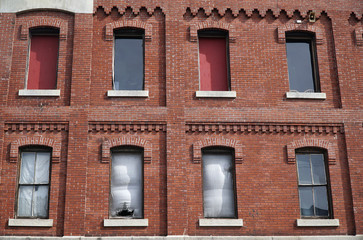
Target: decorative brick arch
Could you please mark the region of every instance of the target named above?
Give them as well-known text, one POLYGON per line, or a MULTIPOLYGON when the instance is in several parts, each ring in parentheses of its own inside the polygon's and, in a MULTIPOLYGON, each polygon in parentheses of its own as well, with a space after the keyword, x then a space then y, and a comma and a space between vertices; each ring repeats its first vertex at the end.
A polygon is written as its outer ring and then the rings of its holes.
POLYGON ((10 148, 10 162, 17 162, 17 161, 19 154, 19 149, 20 147, 36 145, 39 146, 44 146, 51 147, 52 149, 52 163, 56 163, 60 161, 61 149, 61 142, 51 138, 46 138, 41 136, 37 136, 35 137, 26 137, 20 138, 12 142, 10 148))
POLYGON ((193 163, 199 163, 201 162, 202 154, 202 149, 206 147, 212 147, 216 146, 227 147, 233 148, 235 151, 235 163, 237 164, 241 164, 243 160, 242 148, 242 144, 237 140, 225 138, 221 137, 222 138, 209 138, 195 142, 193 145, 193 163))
POLYGON ((138 137, 124 136, 122 137, 104 140, 102 144, 102 162, 105 163, 109 163, 111 159, 111 148, 124 145, 140 147, 144 149, 144 163, 148 164, 151 163, 152 157, 152 144, 148 141, 138 137))
POLYGON ((110 41, 114 40, 113 39, 113 35, 114 29, 120 28, 131 27, 135 28, 144 29, 145 33, 145 41, 151 41, 152 37, 152 25, 138 20, 126 20, 124 21, 119 21, 111 23, 106 24, 105 39, 105 40, 110 41))
POLYGON ((357 46, 363 46, 363 27, 357 27, 359 28, 355 29, 355 38, 357 46))
POLYGON ((47 17, 43 16, 41 17, 33 18, 32 20, 28 20, 26 23, 21 26, 21 32, 20 39, 25 40, 27 40, 29 35, 29 30, 30 28, 39 27, 51 27, 58 28, 60 32, 59 35, 59 39, 62 40, 66 40, 67 36, 68 29, 68 25, 66 21, 52 17, 47 17))
POLYGON ((330 165, 334 165, 336 164, 336 160, 337 150, 338 149, 336 141, 332 142, 328 141, 319 139, 303 139, 301 140, 294 141, 287 145, 287 155, 288 163, 292 163, 292 164, 296 163, 296 149, 307 147, 312 147, 321 148, 327 150, 328 156, 328 161, 330 165))
POLYGON ((228 23, 213 21, 209 20, 204 22, 191 25, 190 28, 190 41, 193 42, 197 42, 198 38, 198 31, 204 29, 217 29, 224 30, 229 32, 229 41, 230 43, 234 43, 236 41, 235 30, 234 26, 228 23))
POLYGON ((316 39, 316 44, 320 44, 319 45, 323 44, 323 30, 320 28, 316 26, 314 26, 310 24, 287 24, 283 26, 277 28, 278 36, 278 42, 283 44, 284 43, 286 42, 286 37, 285 33, 291 31, 303 31, 308 32, 315 33, 316 39))

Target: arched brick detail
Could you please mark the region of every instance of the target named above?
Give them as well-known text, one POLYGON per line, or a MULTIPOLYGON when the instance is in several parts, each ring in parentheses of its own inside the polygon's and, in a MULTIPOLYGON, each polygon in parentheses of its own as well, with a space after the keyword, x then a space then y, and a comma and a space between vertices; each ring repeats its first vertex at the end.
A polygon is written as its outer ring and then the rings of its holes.
POLYGON ((228 23, 226 23, 214 21, 209 20, 201 23, 194 24, 190 26, 190 41, 193 42, 197 42, 198 38, 198 31, 202 29, 217 29, 224 30, 229 32, 229 43, 234 42, 236 41, 235 30, 234 26, 228 23))
POLYGON ((326 150, 327 150, 328 156, 328 161, 330 165, 332 165, 336 164, 336 160, 337 150, 338 149, 336 141, 332 142, 328 141, 319 139, 304 139, 300 140, 294 141, 287 145, 287 155, 288 163, 296 163, 296 149, 307 147, 313 147, 322 148, 326 150))
POLYGON ((110 41, 114 40, 113 39, 113 35, 114 29, 127 27, 131 27, 135 28, 144 29, 145 33, 145 41, 150 41, 152 38, 152 25, 141 21, 135 20, 126 20, 124 21, 119 21, 106 24, 105 39, 105 40, 110 41))
POLYGON ((17 162, 17 161, 19 154, 19 148, 25 146, 37 145, 51 147, 52 149, 52 163, 56 163, 60 161, 61 149, 61 142, 51 138, 48 138, 40 136, 35 136, 37 137, 26 137, 20 138, 12 142, 10 148, 10 162, 17 162))
POLYGON ((363 27, 358 27, 360 28, 355 29, 355 38, 357 46, 363 46, 363 27))
POLYGON ((193 163, 199 163, 201 162, 202 154, 202 149, 206 147, 211 147, 215 146, 228 147, 233 148, 235 151, 235 163, 237 164, 241 164, 243 160, 242 148, 242 144, 237 140, 225 138, 221 137, 223 138, 209 138, 195 142, 193 145, 193 163))
POLYGON ((315 33, 316 39, 316 44, 323 44, 323 30, 320 28, 316 26, 314 26, 310 24, 287 24, 283 26, 277 28, 278 36, 278 42, 280 43, 284 43, 286 42, 286 38, 285 33, 289 31, 303 31, 315 33))
POLYGON ((29 30, 30 28, 39 27, 51 27, 58 28, 60 32, 59 37, 60 40, 66 40, 67 36, 68 29, 68 25, 66 21, 51 17, 47 17, 43 16, 41 17, 35 18, 31 20, 28 20, 25 24, 21 26, 21 33, 20 38, 23 40, 27 40, 29 35, 29 30))
POLYGON ((141 147, 144 149, 144 163, 148 164, 151 163, 152 157, 152 144, 148 141, 144 139, 137 137, 126 136, 122 137, 104 140, 102 144, 102 162, 105 163, 109 163, 111 159, 111 148, 125 145, 141 147))

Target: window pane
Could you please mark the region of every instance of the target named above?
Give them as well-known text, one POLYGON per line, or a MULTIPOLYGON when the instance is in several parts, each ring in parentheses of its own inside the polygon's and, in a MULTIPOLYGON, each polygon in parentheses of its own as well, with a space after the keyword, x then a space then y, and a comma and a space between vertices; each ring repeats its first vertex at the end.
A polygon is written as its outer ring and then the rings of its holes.
POLYGON ((31 44, 29 60, 28 79, 27 85, 27 89, 55 89, 56 85, 57 67, 58 58, 59 36, 40 35, 36 35, 31 37, 31 44))
POLYGON ((320 186, 318 187, 314 187, 315 208, 316 215, 319 216, 329 216, 328 205, 329 207, 327 196, 327 190, 326 186, 320 186))
POLYGON ((307 154, 296 154, 297 161, 298 167, 299 184, 312 184, 311 173, 311 169, 309 155, 307 154))
POLYGON ((323 154, 311 154, 311 160, 313 176, 314 184, 326 184, 326 176, 325 169, 324 158, 323 154))
POLYGON ((17 214, 18 216, 27 217, 31 217, 32 215, 32 200, 33 190, 33 186, 21 186, 19 187, 18 198, 18 205, 17 214))
POLYGON ((114 90, 143 90, 144 74, 144 68, 143 39, 135 38, 115 38, 114 62, 114 90))
POLYGON ((314 212, 313 197, 312 187, 299 187, 300 204, 301 214, 303 216, 314 216, 314 212))
POLYGON ((226 42, 226 38, 200 37, 199 40, 199 53, 200 75, 200 90, 205 91, 228 91, 228 77, 227 70, 228 72, 227 59, 226 42))
POLYGON ((48 152, 38 152, 37 155, 36 164, 35 183, 38 184, 48 184, 49 182, 49 175, 50 153, 48 152))
POLYGON ((49 187, 47 186, 34 186, 34 197, 33 212, 33 216, 45 218, 48 214, 48 192, 49 187))
POLYGON ((229 154, 203 154, 203 187, 204 209, 204 217, 235 217, 235 203, 234 198, 233 175, 232 156, 229 154))
POLYGON ((32 184, 34 183, 35 169, 35 161, 36 153, 34 152, 23 152, 22 155, 21 163, 21 167, 19 183, 22 184, 32 184))
POLYGON ((143 200, 143 196, 142 155, 141 153, 113 153, 112 158, 111 188, 111 216, 127 216, 125 211, 122 212, 123 208, 127 207, 130 211, 134 210, 133 217, 142 218, 143 200))
POLYGON ((306 42, 297 42, 286 42, 286 46, 289 76, 290 90, 295 90, 301 92, 305 92, 306 90, 310 90, 315 91, 314 82, 314 76, 313 71, 312 58, 310 48, 310 43, 306 42))

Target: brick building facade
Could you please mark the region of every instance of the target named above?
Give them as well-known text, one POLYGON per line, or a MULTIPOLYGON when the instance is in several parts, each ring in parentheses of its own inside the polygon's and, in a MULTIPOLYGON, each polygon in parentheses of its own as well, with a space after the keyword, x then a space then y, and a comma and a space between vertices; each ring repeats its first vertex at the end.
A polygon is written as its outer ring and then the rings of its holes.
POLYGON ((359 0, 331 1, 180 1, 62 0, 56 1, 0 0, 0 199, 2 210, 0 217, 0 239, 11 239, 15 236, 40 237, 151 237, 182 239, 242 238, 246 236, 288 236, 292 239, 298 236, 321 236, 325 239, 361 239, 363 235, 363 19, 363 2, 359 0), (128 74, 136 72, 141 76, 124 80, 128 74))

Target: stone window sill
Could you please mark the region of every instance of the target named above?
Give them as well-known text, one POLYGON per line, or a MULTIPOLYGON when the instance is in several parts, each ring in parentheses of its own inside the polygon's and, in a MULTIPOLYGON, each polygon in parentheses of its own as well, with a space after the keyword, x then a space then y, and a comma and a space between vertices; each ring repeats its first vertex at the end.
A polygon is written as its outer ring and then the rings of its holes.
POLYGON ((51 90, 47 90, 29 89, 20 89, 18 93, 19 96, 39 97, 59 97, 60 95, 60 91, 59 89, 51 90))
POLYGON ((196 91, 196 97, 199 98, 236 98, 236 91, 196 91))
POLYGON ((107 96, 110 97, 136 97, 145 98, 149 97, 149 91, 147 90, 110 90, 108 91, 107 92, 107 96))
POLYGON ((52 227, 53 225, 53 219, 9 219, 8 224, 8 226, 13 227, 52 227))
POLYGON ((104 219, 103 227, 147 227, 148 225, 148 219, 104 219))
POLYGON ((339 225, 339 219, 297 219, 297 226, 300 227, 338 227, 339 225))
POLYGON ((286 98, 289 99, 309 99, 324 100, 326 99, 326 95, 325 93, 311 92, 287 92, 286 94, 286 98))
POLYGON ((199 226, 202 227, 242 227, 243 225, 243 219, 199 219, 199 226))

